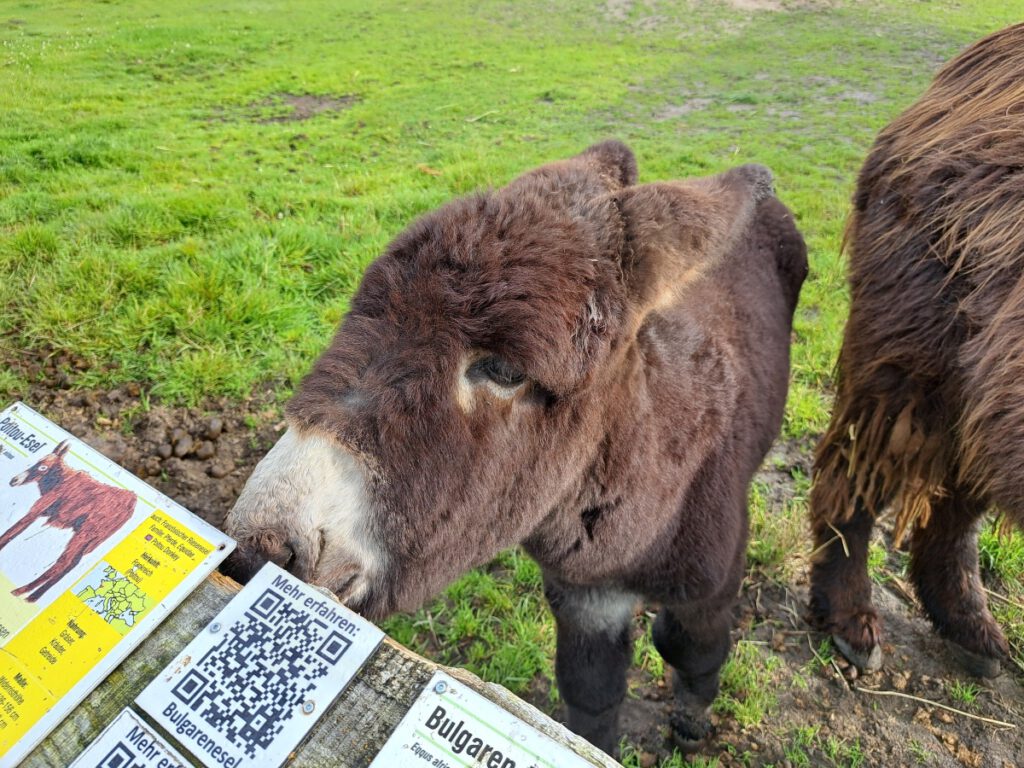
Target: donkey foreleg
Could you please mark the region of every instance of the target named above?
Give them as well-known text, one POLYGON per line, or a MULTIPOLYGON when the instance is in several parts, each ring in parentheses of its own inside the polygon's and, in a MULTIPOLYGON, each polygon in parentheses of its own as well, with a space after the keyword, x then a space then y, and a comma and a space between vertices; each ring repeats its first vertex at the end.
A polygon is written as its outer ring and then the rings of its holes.
POLYGON ((659 613, 652 629, 653 643, 666 662, 673 668, 674 710, 670 722, 674 741, 686 752, 696 750, 711 732, 710 707, 718 692, 720 668, 728 655, 731 646, 730 633, 732 622, 732 600, 724 600, 715 605, 693 610, 685 606, 665 606, 659 613))
POLYGON ((618 715, 626 690, 626 671, 631 655, 630 635, 629 631, 637 596, 611 588, 587 588, 567 586, 548 579, 545 584, 545 593, 555 618, 557 627, 556 676, 560 693, 567 706, 569 728, 613 757, 618 751, 618 715))
POLYGON ((16 538, 22 533, 34 522, 42 516, 49 506, 48 504, 41 505, 37 502, 27 513, 13 524, 0 538, 0 550, 16 538))
POLYGON ((31 582, 11 592, 14 596, 19 596, 32 593, 25 599, 29 602, 35 602, 41 598, 43 594, 72 570, 79 563, 83 556, 94 549, 104 539, 95 537, 75 536, 70 541, 64 551, 55 563, 41 575, 31 582))

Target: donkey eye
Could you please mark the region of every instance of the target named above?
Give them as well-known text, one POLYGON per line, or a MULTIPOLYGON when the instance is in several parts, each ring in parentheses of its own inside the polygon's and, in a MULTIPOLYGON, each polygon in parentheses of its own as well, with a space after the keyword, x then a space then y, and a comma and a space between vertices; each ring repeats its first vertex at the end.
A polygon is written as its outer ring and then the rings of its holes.
POLYGON ((515 388, 522 384, 526 377, 524 372, 501 358, 494 356, 489 356, 481 359, 472 364, 466 373, 470 380, 480 380, 485 379, 499 386, 507 388, 515 388))
POLYGON ((44 473, 48 471, 48 465, 41 465, 37 468, 39 472, 44 473))

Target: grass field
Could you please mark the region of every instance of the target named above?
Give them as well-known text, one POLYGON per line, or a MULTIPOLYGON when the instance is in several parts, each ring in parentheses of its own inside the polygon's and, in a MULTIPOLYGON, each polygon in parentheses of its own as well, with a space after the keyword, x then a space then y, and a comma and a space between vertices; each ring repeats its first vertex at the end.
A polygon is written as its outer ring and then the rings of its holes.
MULTIPOLYGON (((847 308, 839 241, 855 174, 875 133, 923 90, 937 66, 973 39, 1024 17, 1021 0, 950 2, 783 0, 775 3, 683 2, 303 2, 0 2, 0 353, 68 351, 78 360, 72 383, 83 388, 138 381, 149 399, 195 404, 214 394, 242 397, 260 383, 277 382, 283 400, 334 331, 366 266, 413 217, 461 193, 504 182, 529 166, 577 152, 592 141, 618 136, 635 148, 643 181, 712 173, 743 162, 760 161, 775 170, 780 197, 794 210, 810 248, 811 272, 797 313, 792 385, 783 435, 805 448, 827 423, 831 373, 847 308)), ((429 608, 387 625, 397 639, 522 692, 552 676, 553 629, 543 607, 536 565, 511 551, 458 583, 429 608)), ((777 505, 765 488, 754 486, 751 568, 772 578, 787 576, 794 552, 804 552, 805 477, 796 496, 777 505)), ((1024 539, 984 533, 981 556, 992 586, 1012 599, 993 605, 1022 653, 1024 539)), ((0 394, 17 397, 28 383, 0 364, 0 394)), ((657 677, 661 661, 642 637, 636 659, 657 677)))

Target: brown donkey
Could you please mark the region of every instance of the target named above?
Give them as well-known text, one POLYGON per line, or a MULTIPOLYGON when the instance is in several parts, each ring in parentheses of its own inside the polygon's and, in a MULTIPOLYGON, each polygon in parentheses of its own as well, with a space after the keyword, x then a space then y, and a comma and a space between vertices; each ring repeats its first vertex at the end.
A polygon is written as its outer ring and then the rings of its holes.
POLYGON ((847 235, 852 303, 838 364, 837 396, 831 424, 817 451, 810 513, 818 552, 811 574, 811 614, 856 665, 870 669, 880 664, 881 623, 872 603, 866 564, 868 541, 876 517, 889 506, 895 511, 895 540, 909 536, 912 578, 922 604, 940 634, 954 642, 970 672, 995 675, 1008 646, 988 608, 978 573, 977 525, 985 510, 995 507, 1007 523, 1024 521, 1024 84, 1024 25, 1017 25, 977 42, 941 70, 925 96, 880 133, 860 174, 847 235))
POLYGON ((56 446, 53 452, 10 480, 12 488, 34 482, 38 484, 40 496, 25 515, 14 523, 0 538, 0 551, 40 518, 45 518, 44 524, 56 528, 72 529, 74 534, 57 561, 36 579, 11 592, 16 596, 28 594, 27 601, 34 602, 75 567, 81 559, 114 533, 130 519, 136 504, 136 496, 133 492, 101 483, 85 472, 73 469, 63 461, 70 443, 66 440, 56 446))
POLYGON ((707 179, 636 186, 636 160, 625 145, 606 141, 571 159, 533 170, 502 189, 454 201, 410 226, 367 271, 337 335, 286 408, 290 428, 254 471, 226 523, 239 545, 226 570, 244 579, 268 557, 334 592, 372 619, 415 608, 461 573, 521 542, 543 568, 548 599, 557 623, 557 677, 573 729, 611 753, 630 654, 629 629, 635 605, 643 597, 663 605, 654 630, 655 644, 676 672, 677 709, 672 722, 677 739, 694 746, 708 731, 707 708, 718 691, 718 671, 729 650, 731 613, 744 568, 747 485, 779 429, 787 387, 791 318, 807 268, 804 244, 787 209, 774 197, 768 169, 750 165, 707 179))

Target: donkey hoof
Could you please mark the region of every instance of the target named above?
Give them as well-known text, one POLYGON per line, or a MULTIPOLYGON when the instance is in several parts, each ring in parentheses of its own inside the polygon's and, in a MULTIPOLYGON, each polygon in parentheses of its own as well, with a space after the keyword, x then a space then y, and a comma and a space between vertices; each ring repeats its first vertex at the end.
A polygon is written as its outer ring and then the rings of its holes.
POLYGON ((697 751, 711 732, 712 726, 709 718, 703 715, 693 716, 676 712, 670 719, 671 740, 681 752, 688 754, 697 751))
POLYGON ((970 675, 980 678, 995 678, 1001 673, 1001 665, 999 659, 969 650, 950 640, 949 645, 953 656, 959 665, 970 675))
POLYGON ((874 672, 881 667, 883 655, 880 645, 875 644, 866 652, 856 650, 843 638, 836 634, 832 634, 832 641, 845 658, 857 667, 858 671, 863 673, 874 672))

